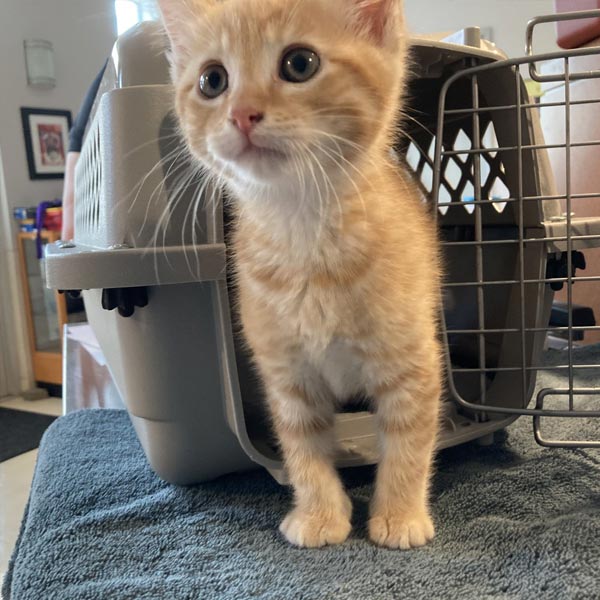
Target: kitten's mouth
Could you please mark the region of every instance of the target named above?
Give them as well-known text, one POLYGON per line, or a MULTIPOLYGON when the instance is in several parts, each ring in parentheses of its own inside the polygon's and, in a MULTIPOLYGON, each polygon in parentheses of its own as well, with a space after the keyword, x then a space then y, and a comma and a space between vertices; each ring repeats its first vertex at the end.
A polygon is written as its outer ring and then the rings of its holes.
POLYGON ((238 155, 237 160, 248 158, 265 158, 275 160, 281 160, 287 158, 287 154, 280 149, 259 145, 249 140, 248 140, 246 145, 238 155))

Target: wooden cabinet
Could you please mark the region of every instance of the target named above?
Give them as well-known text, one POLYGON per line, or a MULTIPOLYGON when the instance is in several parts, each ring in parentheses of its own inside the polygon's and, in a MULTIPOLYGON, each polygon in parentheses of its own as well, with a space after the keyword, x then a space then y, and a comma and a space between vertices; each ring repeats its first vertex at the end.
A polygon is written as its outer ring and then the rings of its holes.
MULTIPOLYGON (((62 385, 62 333, 65 323, 85 320, 82 302, 71 302, 67 297, 46 287, 42 261, 38 260, 36 250, 36 234, 20 232, 18 236, 18 250, 22 283, 24 306, 27 317, 28 334, 35 380, 41 383, 56 385, 62 385)), ((43 231, 41 237, 44 244, 56 242, 60 237, 59 232, 43 231)))

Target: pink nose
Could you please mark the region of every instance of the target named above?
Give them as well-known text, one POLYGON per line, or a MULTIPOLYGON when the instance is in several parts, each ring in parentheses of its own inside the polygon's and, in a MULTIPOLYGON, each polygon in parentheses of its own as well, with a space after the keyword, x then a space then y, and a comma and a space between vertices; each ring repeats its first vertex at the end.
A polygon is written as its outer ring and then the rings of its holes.
POLYGON ((264 114, 251 107, 240 107, 232 110, 230 114, 231 121, 236 125, 241 132, 247 135, 254 129, 256 125, 264 119, 264 114))

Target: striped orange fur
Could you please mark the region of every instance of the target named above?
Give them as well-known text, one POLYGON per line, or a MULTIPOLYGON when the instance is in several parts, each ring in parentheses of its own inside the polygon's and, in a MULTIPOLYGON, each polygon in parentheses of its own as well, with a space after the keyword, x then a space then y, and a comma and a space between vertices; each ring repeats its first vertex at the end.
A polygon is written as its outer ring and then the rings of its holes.
POLYGON ((234 244, 242 328, 266 388, 270 410, 294 491, 295 505, 280 527, 290 543, 310 547, 343 542, 350 532, 351 504, 334 467, 333 425, 336 402, 358 392, 368 394, 374 403, 380 428, 381 453, 369 527, 371 541, 394 549, 421 546, 434 536, 427 495, 439 418, 441 383, 440 350, 436 335, 440 274, 437 236, 417 185, 388 152, 397 131, 408 61, 407 39, 400 0, 159 0, 171 43, 176 110, 191 153, 234 196, 237 220, 234 244), (315 53, 320 61, 317 73, 301 83, 285 80, 281 58, 298 46, 315 53), (210 99, 199 88, 199 75, 217 63, 228 75, 226 90, 210 99), (248 131, 241 129, 238 113, 253 116, 248 131))

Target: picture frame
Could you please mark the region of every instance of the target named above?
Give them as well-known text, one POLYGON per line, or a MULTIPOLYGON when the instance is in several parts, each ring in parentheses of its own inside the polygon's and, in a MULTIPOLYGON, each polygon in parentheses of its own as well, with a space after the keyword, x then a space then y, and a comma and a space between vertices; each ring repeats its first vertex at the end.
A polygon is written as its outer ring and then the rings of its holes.
POLYGON ((69 133, 72 123, 71 111, 67 110, 45 109, 41 108, 21 107, 21 114, 27 161, 30 179, 34 180, 43 179, 60 179, 64 177, 69 141, 69 133))

